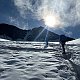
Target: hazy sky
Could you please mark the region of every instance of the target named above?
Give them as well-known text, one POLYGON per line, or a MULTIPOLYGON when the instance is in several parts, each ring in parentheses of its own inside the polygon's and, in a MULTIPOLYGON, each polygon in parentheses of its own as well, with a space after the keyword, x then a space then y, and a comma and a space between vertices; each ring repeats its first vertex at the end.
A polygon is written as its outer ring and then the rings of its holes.
POLYGON ((74 37, 75 38, 79 38, 80 36, 80 0, 0 0, 0 23, 6 23, 15 25, 20 28, 25 29, 27 29, 35 27, 44 26, 45 28, 45 17, 48 15, 52 15, 53 17, 54 19, 55 17, 56 23, 58 25, 54 25, 54 27, 51 27, 51 30, 57 33, 62 34, 63 34, 74 37))

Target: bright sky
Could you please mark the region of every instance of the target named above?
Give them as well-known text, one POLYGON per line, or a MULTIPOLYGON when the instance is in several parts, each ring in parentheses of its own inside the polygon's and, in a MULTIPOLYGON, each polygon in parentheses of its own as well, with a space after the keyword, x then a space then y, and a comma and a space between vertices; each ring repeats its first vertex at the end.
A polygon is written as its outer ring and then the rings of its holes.
POLYGON ((60 34, 66 34, 66 35, 78 38, 80 37, 80 0, 0 0, 0 23, 6 23, 10 24, 15 25, 20 28, 25 29, 26 29, 42 26, 44 27, 47 26, 53 31, 60 34))

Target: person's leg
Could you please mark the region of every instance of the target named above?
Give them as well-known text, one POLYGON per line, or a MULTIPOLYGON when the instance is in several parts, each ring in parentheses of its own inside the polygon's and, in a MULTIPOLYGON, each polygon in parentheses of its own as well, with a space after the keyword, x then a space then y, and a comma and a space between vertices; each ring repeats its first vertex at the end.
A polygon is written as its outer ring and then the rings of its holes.
POLYGON ((62 54, 67 54, 65 52, 65 48, 63 43, 62 45, 62 52, 63 50, 62 54))

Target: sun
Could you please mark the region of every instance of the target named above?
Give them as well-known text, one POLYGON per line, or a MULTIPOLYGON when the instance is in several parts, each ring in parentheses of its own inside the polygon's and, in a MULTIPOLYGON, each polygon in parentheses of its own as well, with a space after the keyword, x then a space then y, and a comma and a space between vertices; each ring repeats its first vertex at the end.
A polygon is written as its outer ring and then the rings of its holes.
POLYGON ((53 16, 49 15, 45 17, 45 25, 49 26, 50 27, 54 27, 55 23, 56 25, 56 20, 53 16))
POLYGON ((53 15, 48 15, 44 17, 44 22, 46 26, 51 27, 55 27, 59 24, 58 17, 53 15))

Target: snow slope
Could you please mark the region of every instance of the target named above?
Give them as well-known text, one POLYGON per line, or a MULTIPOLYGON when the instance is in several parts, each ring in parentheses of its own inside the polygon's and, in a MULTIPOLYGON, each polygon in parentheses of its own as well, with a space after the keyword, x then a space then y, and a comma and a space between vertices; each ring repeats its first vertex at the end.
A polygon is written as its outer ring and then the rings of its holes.
POLYGON ((0 37, 0 41, 8 41, 10 40, 2 39, 0 37))
POLYGON ((80 38, 72 41, 69 41, 68 44, 80 44, 80 38))
MULTIPOLYGON (((14 41, 16 42, 10 41, 2 41, 4 42, 0 42, 0 80, 76 80, 76 76, 74 71, 73 66, 76 67, 78 67, 79 64, 80 66, 80 47, 76 45, 76 46, 73 45, 68 47, 70 48, 66 51, 72 52, 73 53, 73 57, 69 60, 71 60, 70 62, 59 56, 62 54, 61 49, 59 46, 59 45, 53 43, 49 43, 49 47, 46 49, 42 50, 43 47, 44 49, 44 43, 39 42, 33 43, 35 42, 22 42, 14 41), (74 66, 75 65, 72 63, 78 64, 74 66)), ((79 68, 75 68, 75 70, 76 72, 76 69, 80 69, 79 68)), ((77 70, 78 71, 80 71, 80 70, 77 70)))

